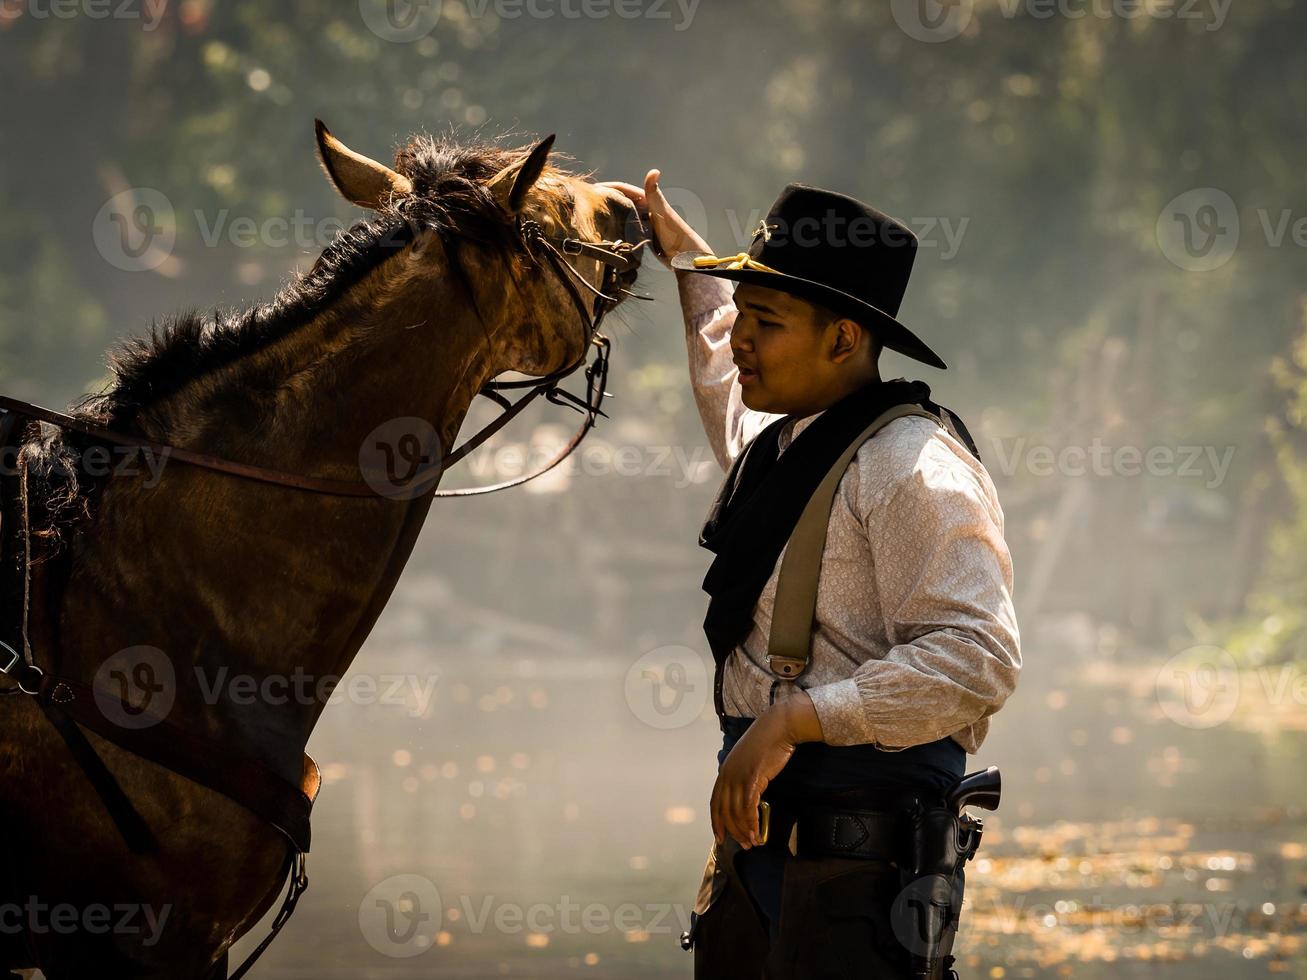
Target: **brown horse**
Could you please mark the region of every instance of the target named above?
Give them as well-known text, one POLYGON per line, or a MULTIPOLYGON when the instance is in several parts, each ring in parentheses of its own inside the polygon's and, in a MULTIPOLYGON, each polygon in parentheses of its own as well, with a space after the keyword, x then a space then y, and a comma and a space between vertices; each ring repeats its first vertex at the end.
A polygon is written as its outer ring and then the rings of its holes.
MULTIPOLYGON (((77 418, 145 440, 318 480, 358 481, 364 456, 392 420, 429 420, 441 446, 450 447, 481 385, 506 370, 546 375, 584 358, 590 342, 577 297, 585 294, 591 313, 614 304, 568 285, 564 273, 537 260, 520 235, 524 221, 551 241, 619 239, 633 217, 630 202, 618 192, 547 163, 551 141, 516 150, 415 136, 397 153, 394 170, 346 148, 319 124, 318 149, 327 174, 347 200, 376 212, 326 248, 315 265, 268 303, 235 314, 186 315, 118 353, 111 389, 83 403, 77 418)), ((305 492, 173 461, 100 478, 78 471, 96 440, 65 432, 31 439, 20 449, 28 475, 29 539, 37 553, 30 603, 33 659, 47 672, 89 689, 104 681, 106 664, 136 661, 168 675, 167 724, 299 785, 304 747, 326 701, 312 681, 344 674, 392 591, 432 499, 430 492, 347 496, 305 492), (307 677, 312 695, 236 704, 195 679, 224 677, 224 671, 257 679, 307 677)), ((146 854, 133 851, 84 768, 34 698, 9 693, 0 709, 0 970, 39 967, 49 979, 225 977, 228 950, 277 900, 286 870, 287 840, 246 806, 87 730, 86 736, 155 844, 146 854)), ((565 255, 573 273, 595 288, 631 285, 634 268, 606 284, 602 263, 583 251, 565 255)), ((147 682, 131 671, 109 674, 125 685, 118 709, 131 712, 130 684, 147 682)), ((6 576, 5 614, 18 607, 15 580, 6 576)), ((12 681, 0 674, 0 692, 12 692, 12 681)))

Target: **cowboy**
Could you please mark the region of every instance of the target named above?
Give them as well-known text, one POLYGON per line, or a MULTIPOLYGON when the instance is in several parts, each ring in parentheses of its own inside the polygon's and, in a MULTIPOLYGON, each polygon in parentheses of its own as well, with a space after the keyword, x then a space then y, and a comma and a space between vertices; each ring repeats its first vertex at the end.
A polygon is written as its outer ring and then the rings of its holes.
POLYGON ((689 937, 697 978, 954 977, 951 954, 922 966, 902 914, 904 854, 900 818, 910 807, 937 806, 986 737, 989 720, 1014 691, 1021 664, 1011 564, 997 492, 962 421, 932 400, 925 382, 880 378, 878 359, 885 347, 943 370, 945 362, 897 318, 918 240, 901 222, 847 195, 796 183, 787 185, 755 230, 747 252, 721 257, 669 206, 651 169, 642 187, 614 181, 648 218, 661 260, 676 272, 686 328, 692 388, 708 438, 726 477, 699 539, 715 556, 703 584, 711 599, 704 626, 717 663, 715 702, 724 736, 710 806, 714 842, 689 937), (869 423, 897 405, 917 412, 894 418, 856 448, 835 489, 826 524, 808 654, 798 670, 768 655, 781 561, 807 501, 869 423), (857 837, 830 847, 848 825, 860 828, 857 837))

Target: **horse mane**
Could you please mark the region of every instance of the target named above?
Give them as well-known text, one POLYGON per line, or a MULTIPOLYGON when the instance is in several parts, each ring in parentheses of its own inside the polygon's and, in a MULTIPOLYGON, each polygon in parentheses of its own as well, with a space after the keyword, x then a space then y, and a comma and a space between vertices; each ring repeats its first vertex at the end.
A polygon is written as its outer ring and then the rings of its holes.
MULTIPOLYGON (((511 255, 521 254, 523 245, 484 182, 525 153, 531 146, 507 148, 488 142, 458 143, 451 134, 434 137, 425 134, 412 137, 396 152, 395 169, 413 182, 414 193, 399 199, 371 219, 358 222, 328 245, 309 271, 296 274, 271 300, 241 309, 194 310, 152 322, 148 336, 128 338, 109 351, 110 382, 104 391, 81 398, 72 413, 85 421, 138 434, 141 414, 201 377, 223 369, 289 335, 310 322, 387 259, 399 253, 422 232, 435 232, 445 246, 455 277, 472 298, 471 283, 458 256, 464 242, 501 249, 511 255)), ((104 478, 78 474, 77 454, 95 441, 74 433, 59 432, 30 439, 22 448, 32 479, 33 535, 57 544, 63 528, 89 515, 89 496, 104 478)), ((562 221, 569 217, 572 199, 563 181, 541 181, 536 199, 562 221)), ((545 173, 569 173, 550 166, 545 173)))

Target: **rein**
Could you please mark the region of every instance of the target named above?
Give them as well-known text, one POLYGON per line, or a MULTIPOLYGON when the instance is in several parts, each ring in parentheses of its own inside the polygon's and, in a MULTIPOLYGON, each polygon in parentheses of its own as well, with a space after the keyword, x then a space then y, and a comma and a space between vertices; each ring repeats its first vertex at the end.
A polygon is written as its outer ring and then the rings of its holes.
MULTIPOLYGON (((575 303, 589 343, 599 350, 594 363, 586 367, 587 390, 583 399, 559 387, 559 382, 587 363, 588 349, 574 363, 537 378, 505 382, 487 381, 477 393, 496 402, 505 410, 461 445, 424 466, 401 484, 389 484, 395 498, 406 499, 402 492, 423 484, 433 485, 438 474, 457 463, 524 410, 532 400, 543 394, 549 402, 575 409, 585 416, 578 430, 554 458, 529 475, 489 486, 434 492, 434 496, 470 496, 494 492, 525 483, 550 470, 574 451, 599 416, 609 417, 601 410, 607 378, 610 341, 598 331, 604 315, 621 300, 606 291, 617 286, 618 275, 637 266, 645 242, 561 240, 556 247, 536 221, 518 218, 518 232, 529 254, 539 248, 575 303), (565 259, 566 254, 585 256, 605 265, 603 286, 596 288, 565 259), (580 283, 600 300, 597 312, 592 314, 576 283, 580 283), (531 391, 513 403, 499 392, 530 387, 531 391)), ((331 496, 365 498, 383 496, 367 481, 342 480, 289 473, 136 437, 28 402, 0 395, 0 410, 15 417, 27 417, 104 442, 148 452, 153 455, 251 481, 331 496)))

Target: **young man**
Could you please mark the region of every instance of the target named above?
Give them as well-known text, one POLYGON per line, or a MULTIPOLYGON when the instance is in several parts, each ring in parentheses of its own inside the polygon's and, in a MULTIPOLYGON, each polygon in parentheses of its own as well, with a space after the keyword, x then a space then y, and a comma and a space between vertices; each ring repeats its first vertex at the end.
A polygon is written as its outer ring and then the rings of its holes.
MULTIPOLYGON (((668 206, 653 170, 642 187, 614 182, 647 215, 663 263, 676 270, 686 326, 692 387, 709 440, 727 476, 699 540, 717 555, 703 583, 711 598, 705 626, 718 666, 714 697, 725 735, 710 806, 715 845, 702 883, 693 936, 696 978, 920 977, 911 916, 903 918, 901 815, 917 804, 937 807, 988 733, 988 719, 1014 691, 1022 660, 1012 598, 1013 576, 997 494, 964 424, 930 399, 921 381, 881 380, 877 361, 884 346, 943 369, 944 362, 896 318, 911 268, 917 239, 901 223, 851 197, 799 184, 788 185, 756 230, 748 252, 721 258, 668 206), (895 418, 858 446, 836 488, 821 556, 810 655, 796 677, 767 657, 779 572, 787 542, 816 486, 863 430, 887 409, 905 403, 932 413, 895 418), (770 833, 761 841, 759 803, 771 804, 770 833)), ((928 974, 943 977, 953 958, 944 955, 928 974)))

